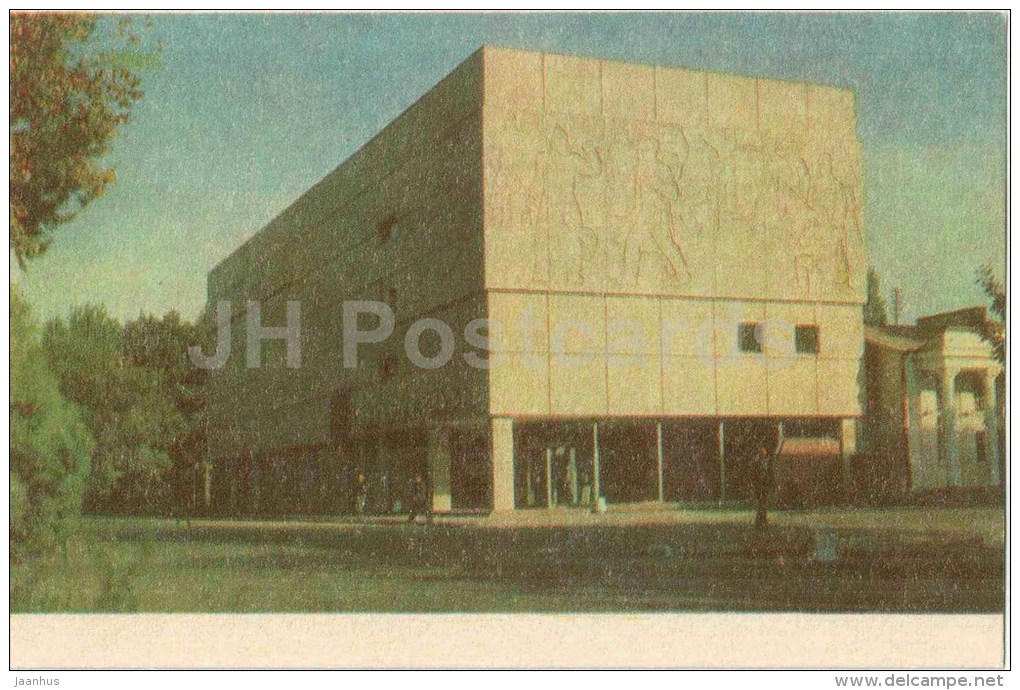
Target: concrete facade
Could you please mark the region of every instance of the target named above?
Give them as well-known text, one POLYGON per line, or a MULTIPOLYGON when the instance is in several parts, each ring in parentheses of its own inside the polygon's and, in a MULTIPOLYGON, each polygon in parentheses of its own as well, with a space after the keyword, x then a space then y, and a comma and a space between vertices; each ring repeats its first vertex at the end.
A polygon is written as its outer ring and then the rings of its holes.
MULTIPOLYGON (((861 202, 861 161, 851 92, 827 87, 484 47, 209 274, 209 302, 232 301, 234 349, 228 365, 212 373, 209 453, 232 485, 256 483, 263 457, 293 454, 310 457, 307 484, 325 467, 337 483, 323 489, 322 510, 360 467, 401 477, 425 470, 433 487, 434 508, 510 509, 543 488, 523 475, 521 428, 530 424, 550 442, 527 463, 546 461, 545 500, 553 496, 551 466, 561 467, 556 489, 573 503, 600 493, 598 426, 625 446, 651 447, 663 497, 663 454, 706 454, 727 447, 721 420, 808 420, 831 422, 845 455, 852 453, 852 421, 861 415, 859 380, 864 339, 861 318, 866 260, 861 202), (360 348, 365 362, 353 369, 342 367, 342 301, 379 300, 393 305, 397 326, 387 343, 360 348), (282 341, 265 342, 263 367, 247 368, 244 354, 249 300, 261 301, 261 324, 285 324, 287 301, 300 302, 301 366, 286 367, 282 341), (424 317, 445 321, 457 338, 451 362, 435 369, 416 368, 403 353, 406 330, 424 317), (490 367, 477 369, 466 362, 465 329, 479 318, 489 319, 490 367), (695 443, 675 429, 683 419, 699 425, 695 443), (743 327, 752 329, 758 347, 740 346, 743 327)), ((725 495, 725 463, 712 480, 725 495)), ((616 464, 648 460, 610 454, 616 464)))
POLYGON ((525 353, 512 350, 521 334, 508 333, 508 365, 490 379, 491 412, 498 415, 858 415, 859 409, 854 379, 862 352, 861 305, 864 248, 860 200, 860 169, 851 94, 827 88, 549 55, 491 51, 486 52, 485 145, 485 274, 490 319, 513 325, 526 313, 547 324, 525 353), (793 357, 792 328, 768 334, 765 356, 743 356, 734 348, 738 322, 816 323, 824 334, 817 358, 793 357), (591 362, 566 372, 553 361, 544 372, 517 366, 520 354, 546 355, 549 350, 590 355, 591 362), (630 320, 640 324, 640 339, 609 332, 610 325, 630 320), (577 321, 593 325, 590 333, 568 328, 577 321), (819 380, 842 382, 836 386, 818 386, 819 380))

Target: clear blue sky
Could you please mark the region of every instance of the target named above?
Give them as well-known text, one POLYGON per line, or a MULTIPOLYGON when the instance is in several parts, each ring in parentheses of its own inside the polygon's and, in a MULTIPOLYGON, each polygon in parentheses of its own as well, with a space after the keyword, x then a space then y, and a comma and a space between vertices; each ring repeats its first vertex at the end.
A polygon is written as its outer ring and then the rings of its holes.
POLYGON ((483 43, 837 85, 855 89, 865 165, 865 217, 871 262, 883 276, 884 288, 903 286, 906 317, 985 302, 973 281, 974 269, 984 261, 1005 262, 1005 15, 997 14, 742 14, 439 15, 156 15, 154 32, 165 44, 160 66, 143 74, 144 97, 116 141, 110 158, 120 182, 71 223, 58 229, 52 249, 20 278, 31 301, 43 317, 65 312, 72 303, 103 302, 121 318, 176 308, 191 319, 203 307, 207 271, 337 165, 483 43))

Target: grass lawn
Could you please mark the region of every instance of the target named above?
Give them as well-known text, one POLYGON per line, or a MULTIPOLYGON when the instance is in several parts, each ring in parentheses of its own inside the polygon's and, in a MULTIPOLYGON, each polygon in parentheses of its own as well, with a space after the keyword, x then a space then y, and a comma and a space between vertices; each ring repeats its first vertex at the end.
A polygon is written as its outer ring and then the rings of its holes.
POLYGON ((752 530, 748 511, 658 511, 612 512, 606 515, 531 513, 501 519, 464 518, 441 520, 429 527, 386 522, 202 520, 188 526, 171 520, 86 518, 60 566, 39 570, 12 591, 13 612, 500 612, 605 611, 999 611, 1003 605, 1002 512, 998 509, 901 508, 878 511, 853 510, 774 514, 772 527, 763 535, 752 530), (818 525, 836 532, 839 557, 834 563, 813 560, 818 525))

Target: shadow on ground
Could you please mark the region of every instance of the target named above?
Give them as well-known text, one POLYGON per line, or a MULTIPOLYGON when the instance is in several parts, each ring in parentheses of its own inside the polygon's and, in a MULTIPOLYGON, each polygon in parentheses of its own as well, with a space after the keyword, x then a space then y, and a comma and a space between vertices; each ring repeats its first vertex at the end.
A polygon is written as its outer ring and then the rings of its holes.
POLYGON ((822 530, 781 524, 761 533, 746 523, 534 525, 494 526, 483 520, 451 521, 428 526, 389 521, 299 523, 226 521, 183 522, 127 519, 90 519, 72 545, 63 567, 38 577, 14 608, 25 611, 373 611, 387 612, 668 611, 924 611, 935 612, 1002 611, 1003 601, 1003 550, 979 538, 941 534, 922 535, 893 528, 822 530))

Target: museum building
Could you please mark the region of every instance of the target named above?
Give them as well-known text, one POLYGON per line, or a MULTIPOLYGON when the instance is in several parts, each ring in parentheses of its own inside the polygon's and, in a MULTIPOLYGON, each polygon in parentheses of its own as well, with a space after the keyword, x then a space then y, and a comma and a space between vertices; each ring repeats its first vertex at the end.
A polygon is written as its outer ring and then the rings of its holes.
POLYGON ((393 512, 407 506, 409 479, 426 476, 436 511, 501 511, 523 508, 654 501, 714 502, 747 498, 751 453, 781 438, 804 491, 825 491, 845 478, 860 415, 866 254, 862 222, 861 161, 852 92, 827 86, 487 47, 477 51, 348 159, 212 270, 208 278, 209 321, 225 318, 219 305, 229 304, 230 357, 210 374, 208 432, 215 508, 230 514, 350 513, 362 485, 368 512, 393 512), (251 366, 251 347, 260 349, 258 366, 251 366), (368 305, 383 302, 392 318, 368 305))

